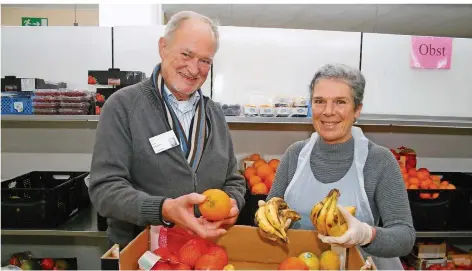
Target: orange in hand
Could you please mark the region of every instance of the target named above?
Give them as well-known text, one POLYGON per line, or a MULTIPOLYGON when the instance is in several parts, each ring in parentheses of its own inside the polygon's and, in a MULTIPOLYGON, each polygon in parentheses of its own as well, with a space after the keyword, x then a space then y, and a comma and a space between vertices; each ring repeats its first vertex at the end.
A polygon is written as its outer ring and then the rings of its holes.
POLYGON ((231 201, 229 196, 223 191, 219 189, 209 189, 202 193, 202 195, 206 196, 206 200, 199 205, 199 210, 203 217, 210 221, 218 221, 227 218, 231 209, 231 201))

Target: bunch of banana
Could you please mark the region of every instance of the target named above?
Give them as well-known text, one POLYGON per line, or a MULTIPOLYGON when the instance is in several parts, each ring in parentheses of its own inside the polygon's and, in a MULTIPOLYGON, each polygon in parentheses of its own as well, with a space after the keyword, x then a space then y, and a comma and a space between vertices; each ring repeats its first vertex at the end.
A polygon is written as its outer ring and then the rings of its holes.
MULTIPOLYGON (((339 211, 337 207, 337 200, 340 195, 339 189, 332 189, 327 196, 321 201, 316 204, 312 209, 310 213, 310 219, 317 230, 321 234, 327 236, 332 236, 337 237, 342 235, 348 230, 348 226, 343 216, 339 211)), ((351 215, 355 216, 356 208, 353 206, 344 207, 351 215)))
POLYGON ((262 201, 259 205, 259 207, 255 215, 255 224, 258 226, 260 234, 265 238, 274 241, 280 240, 285 243, 289 242, 286 231, 292 223, 301 219, 300 215, 295 211, 289 208, 286 202, 282 198, 274 197, 265 203, 262 201))

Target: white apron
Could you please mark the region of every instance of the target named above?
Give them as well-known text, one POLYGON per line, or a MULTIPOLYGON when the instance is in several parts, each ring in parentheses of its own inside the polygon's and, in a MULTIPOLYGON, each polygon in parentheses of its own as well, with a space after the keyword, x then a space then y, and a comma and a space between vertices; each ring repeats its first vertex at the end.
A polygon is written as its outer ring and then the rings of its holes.
MULTIPOLYGON (((364 135, 361 129, 357 127, 352 127, 352 135, 354 139, 354 160, 350 168, 344 177, 340 180, 336 182, 326 184, 318 181, 313 174, 310 165, 310 158, 313 147, 319 136, 317 132, 313 133, 309 141, 300 152, 296 171, 285 192, 284 198, 288 205, 302 216, 301 220, 294 223, 292 228, 299 229, 313 230, 315 228, 310 220, 310 211, 315 204, 325 198, 331 189, 336 188, 340 191, 340 196, 337 203, 344 206, 356 206, 356 217, 359 221, 364 222, 372 226, 377 225, 379 221, 374 221, 370 206, 364 187, 364 180, 363 171, 368 153, 368 140, 364 135)), ((399 257, 391 258, 381 258, 373 256, 365 252, 362 248, 358 246, 364 257, 371 256, 379 270, 403 270, 399 257)))

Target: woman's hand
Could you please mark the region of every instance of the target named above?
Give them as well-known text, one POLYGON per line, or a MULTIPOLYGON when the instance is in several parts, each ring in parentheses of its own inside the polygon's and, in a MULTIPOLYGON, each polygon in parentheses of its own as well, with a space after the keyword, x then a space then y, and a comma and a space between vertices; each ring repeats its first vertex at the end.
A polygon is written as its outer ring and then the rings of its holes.
POLYGON ((342 236, 338 237, 326 236, 319 234, 317 235, 323 243, 335 244, 339 245, 343 247, 351 247, 356 245, 360 245, 362 246, 371 243, 374 235, 375 229, 369 225, 365 223, 360 221, 353 216, 346 210, 342 206, 338 205, 337 206, 345 220, 348 225, 348 229, 342 236))
POLYGON ((194 206, 202 203, 205 201, 206 197, 200 194, 194 193, 184 195, 174 199, 169 198, 164 201, 162 209, 162 215, 164 220, 167 221, 172 222, 196 234, 202 238, 209 239, 214 239, 226 233, 225 229, 220 228, 224 220, 216 222, 209 222, 202 218, 196 218, 194 212, 194 206))

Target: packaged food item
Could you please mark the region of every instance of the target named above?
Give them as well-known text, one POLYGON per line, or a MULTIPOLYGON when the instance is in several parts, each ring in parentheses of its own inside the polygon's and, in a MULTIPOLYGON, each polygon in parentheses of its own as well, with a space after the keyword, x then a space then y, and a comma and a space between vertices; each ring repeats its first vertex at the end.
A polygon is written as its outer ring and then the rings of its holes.
POLYGON ((60 96, 75 97, 82 97, 89 96, 89 93, 87 91, 83 90, 65 90, 60 92, 60 96))
POLYGON ((258 107, 259 111, 259 115, 262 117, 271 117, 275 116, 275 108, 271 105, 262 105, 258 107))
POLYGON ((244 115, 248 117, 252 117, 260 115, 259 114, 259 110, 257 106, 255 105, 249 104, 244 106, 244 115))
POLYGON ((59 103, 54 101, 50 102, 38 102, 34 101, 33 104, 33 108, 41 109, 50 108, 57 108, 59 107, 59 103))
POLYGON ((56 89, 38 89, 40 90, 35 90, 34 93, 35 96, 60 96, 60 91, 56 89))
POLYGON ((86 103, 90 101, 91 97, 89 96, 60 96, 59 99, 61 103, 86 103))
POLYGON ((309 103, 309 98, 307 97, 302 96, 298 97, 295 97, 293 104, 294 107, 308 107, 309 103))
POLYGON ((402 147, 395 149, 391 149, 392 154, 393 153, 395 157, 406 170, 408 170, 411 168, 415 168, 416 170, 417 161, 416 157, 416 153, 413 149, 402 146, 402 147))
POLYGON ((87 115, 88 111, 87 109, 83 109, 69 108, 59 108, 58 110, 59 114, 64 115, 87 115))
POLYGON ((306 117, 308 113, 308 108, 306 107, 295 107, 291 108, 291 116, 294 117, 306 117))
POLYGON ((292 107, 293 103, 292 99, 290 97, 286 96, 275 96, 273 100, 273 103, 275 107, 292 107))
POLYGON ((225 116, 237 116, 241 115, 241 106, 238 104, 222 104, 221 107, 223 111, 225 116))
POLYGON ((33 114, 38 115, 56 115, 58 113, 58 109, 56 108, 33 108, 33 114))
POLYGON ((61 100, 59 100, 59 96, 43 96, 39 95, 39 96, 36 95, 32 97, 32 99, 33 103, 37 103, 35 102, 42 103, 57 103, 61 100))
POLYGON ((276 116, 279 117, 287 117, 291 115, 291 108, 289 107, 277 107, 275 108, 276 116))
POLYGON ((61 108, 71 108, 84 109, 88 109, 90 107, 90 103, 84 102, 66 102, 62 101, 59 103, 61 108))

